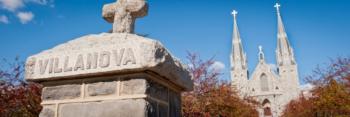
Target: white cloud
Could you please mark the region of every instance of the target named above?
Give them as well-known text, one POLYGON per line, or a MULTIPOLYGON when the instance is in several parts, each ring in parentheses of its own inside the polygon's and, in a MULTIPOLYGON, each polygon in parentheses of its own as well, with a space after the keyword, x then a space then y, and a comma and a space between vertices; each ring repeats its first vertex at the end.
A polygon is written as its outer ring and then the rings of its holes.
MULTIPOLYGON (((12 13, 12 14, 17 16, 22 24, 25 24, 29 22, 34 18, 34 14, 31 12, 24 12, 20 11, 21 9, 22 8, 26 6, 31 3, 34 4, 46 6, 48 6, 52 8, 54 8, 54 0, 0 0, 0 9, 8 11, 12 13)), ((9 21, 7 17, 5 16, 1 16, 0 23, 9 23, 9 21)))
POLYGON ((23 7, 24 5, 23 1, 21 0, 0 0, 0 4, 2 8, 7 10, 10 11, 14 12, 15 11, 19 8, 23 7))
POLYGON ((34 14, 31 12, 19 12, 17 15, 17 16, 22 24, 25 24, 29 22, 34 18, 34 14))
POLYGON ((210 66, 210 70, 211 69, 215 71, 221 71, 225 69, 225 65, 221 62, 220 61, 216 61, 210 66))
POLYGON ((311 90, 314 86, 312 84, 308 83, 306 84, 300 85, 300 89, 303 91, 307 91, 311 90))
POLYGON ((9 22, 8 17, 4 15, 0 15, 0 23, 8 24, 9 22))
POLYGON ((30 2, 42 5, 45 5, 52 4, 54 0, 23 0, 26 2, 30 2))
POLYGON ((303 95, 307 98, 312 97, 312 95, 311 91, 314 87, 315 86, 309 83, 305 84, 299 86, 301 93, 303 93, 303 95))
POLYGON ((53 8, 54 4, 53 5, 54 1, 55 0, 0 0, 0 4, 1 8, 5 9, 9 11, 13 12, 20 8, 25 6, 25 4, 30 3, 32 3, 42 5, 47 5, 53 8))

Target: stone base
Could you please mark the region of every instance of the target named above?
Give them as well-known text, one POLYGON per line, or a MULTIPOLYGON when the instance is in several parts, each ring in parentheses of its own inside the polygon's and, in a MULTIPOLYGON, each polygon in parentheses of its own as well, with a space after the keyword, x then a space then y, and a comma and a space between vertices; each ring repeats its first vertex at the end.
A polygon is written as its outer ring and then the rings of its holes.
POLYGON ((162 80, 163 78, 153 73, 145 72, 143 73, 138 73, 123 75, 104 77, 87 78, 71 80, 65 80, 41 82, 44 86, 42 94, 42 101, 43 109, 39 117, 177 117, 181 116, 181 103, 180 88, 168 81, 162 80))
POLYGON ((102 34, 87 35, 56 46, 52 48, 31 56, 27 59, 25 67, 25 79, 28 81, 38 82, 44 86, 42 93, 42 104, 44 107, 40 115, 42 117, 147 117, 177 117, 181 116, 181 99, 180 92, 185 91, 190 91, 194 88, 190 73, 182 63, 170 54, 166 48, 158 41, 133 34, 119 33, 100 33, 102 34))

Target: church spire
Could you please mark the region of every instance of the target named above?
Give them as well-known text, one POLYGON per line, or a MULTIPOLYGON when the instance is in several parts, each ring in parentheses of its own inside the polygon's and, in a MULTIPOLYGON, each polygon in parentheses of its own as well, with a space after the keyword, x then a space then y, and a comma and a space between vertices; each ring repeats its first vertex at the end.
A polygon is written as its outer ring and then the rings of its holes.
POLYGON ((244 53, 242 44, 241 40, 237 23, 237 13, 239 13, 235 10, 234 9, 232 13, 233 17, 233 27, 232 46, 232 52, 230 57, 231 63, 231 75, 232 85, 239 93, 242 98, 246 95, 246 92, 244 91, 248 90, 246 86, 248 82, 248 70, 247 65, 246 54, 244 53))
POLYGON ((233 44, 232 50, 231 61, 232 69, 235 70, 246 70, 247 68, 246 54, 244 53, 243 48, 241 41, 241 40, 237 23, 237 19, 236 19, 238 12, 235 10, 233 10, 232 14, 234 19, 233 28, 233 33, 232 46, 233 44))
POLYGON ((277 12, 278 31, 277 34, 277 45, 276 54, 277 62, 279 66, 284 65, 288 65, 295 64, 294 56, 293 51, 293 50, 290 45, 288 40, 287 35, 285 30, 284 25, 282 21, 280 10, 281 5, 278 3, 276 3, 274 7, 276 8, 277 12))

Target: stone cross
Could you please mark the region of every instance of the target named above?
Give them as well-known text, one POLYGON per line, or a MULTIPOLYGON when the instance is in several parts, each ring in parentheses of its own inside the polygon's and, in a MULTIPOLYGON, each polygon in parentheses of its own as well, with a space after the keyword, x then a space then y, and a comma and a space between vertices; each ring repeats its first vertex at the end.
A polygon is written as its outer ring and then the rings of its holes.
POLYGON ((117 2, 104 5, 103 8, 103 14, 102 12, 103 17, 107 22, 112 23, 113 23, 113 33, 133 33, 134 31, 134 25, 136 18, 138 18, 143 17, 147 15, 148 7, 148 5, 145 0, 118 0, 117 2))
POLYGON ((278 3, 277 2, 274 6, 277 10, 278 14, 279 12, 279 7, 280 7, 282 6, 278 3))
POLYGON ((235 10, 233 10, 231 14, 235 17, 237 16, 238 12, 235 10))

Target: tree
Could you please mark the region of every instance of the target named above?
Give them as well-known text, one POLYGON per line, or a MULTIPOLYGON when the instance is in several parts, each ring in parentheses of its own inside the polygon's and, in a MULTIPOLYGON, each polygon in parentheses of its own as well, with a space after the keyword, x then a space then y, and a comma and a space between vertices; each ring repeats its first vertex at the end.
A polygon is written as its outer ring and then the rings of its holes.
POLYGON ((24 66, 23 62, 19 62, 19 58, 15 58, 15 62, 11 63, 5 60, 3 60, 0 68, 0 115, 3 117, 37 117, 39 114, 42 108, 40 104, 41 100, 41 86, 35 83, 29 82, 25 82, 23 78, 24 66))
POLYGON ((326 68, 322 68, 318 67, 311 76, 306 77, 306 81, 315 87, 309 92, 313 95, 311 96, 307 96, 301 95, 298 100, 294 100, 289 103, 284 111, 283 116, 288 117, 296 117, 294 116, 303 117, 316 116, 329 117, 338 116, 336 117, 350 116, 350 58, 339 58, 335 60, 331 60, 331 64, 329 64, 326 68))
POLYGON ((183 93, 182 98, 182 112, 184 117, 208 117, 213 116, 218 117, 232 117, 236 116, 249 117, 257 117, 258 114, 253 103, 253 101, 240 99, 236 92, 232 89, 231 85, 227 81, 219 80, 219 76, 221 75, 220 71, 211 68, 214 62, 213 59, 210 59, 205 61, 201 60, 197 54, 189 53, 187 57, 189 64, 189 70, 192 75, 194 83, 194 90, 190 92, 183 93))

